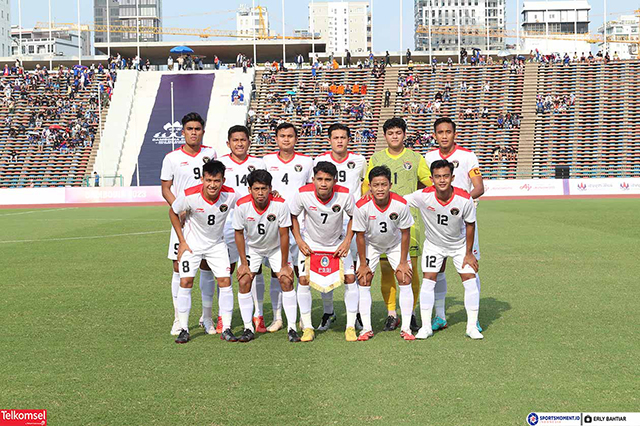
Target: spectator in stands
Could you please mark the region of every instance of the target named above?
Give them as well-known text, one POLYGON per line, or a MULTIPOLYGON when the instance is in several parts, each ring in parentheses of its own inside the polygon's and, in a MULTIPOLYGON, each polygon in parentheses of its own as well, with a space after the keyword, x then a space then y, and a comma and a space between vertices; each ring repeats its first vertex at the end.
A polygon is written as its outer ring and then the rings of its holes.
POLYGON ((93 179, 94 177, 94 187, 99 187, 100 185, 100 177, 96 170, 95 172, 94 170, 93 179))
POLYGON ((411 52, 409 48, 407 48, 406 55, 407 62, 411 61, 411 52))
POLYGON ((346 50, 346 67, 349 68, 350 68, 351 64, 351 54, 349 50, 346 50))
POLYGON ((173 69, 174 60, 173 59, 171 55, 169 55, 167 62, 167 66, 169 71, 172 71, 173 69))
POLYGON ((385 92, 384 106, 385 108, 390 106, 390 101, 391 93, 388 88, 387 89, 385 92))
POLYGON ((390 55, 388 50, 387 49, 385 56, 385 66, 391 66, 390 55))
POLYGON ((12 163, 17 163, 18 161, 18 155, 15 149, 13 149, 10 151, 9 158, 9 162, 12 163))

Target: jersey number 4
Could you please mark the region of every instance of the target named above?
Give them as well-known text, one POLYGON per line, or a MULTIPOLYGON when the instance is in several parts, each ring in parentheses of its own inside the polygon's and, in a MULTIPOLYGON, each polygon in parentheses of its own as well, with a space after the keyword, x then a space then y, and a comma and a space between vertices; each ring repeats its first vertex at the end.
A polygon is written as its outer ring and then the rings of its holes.
POLYGON ((286 185, 288 185, 289 182, 288 173, 285 173, 281 180, 281 182, 282 182, 286 185))

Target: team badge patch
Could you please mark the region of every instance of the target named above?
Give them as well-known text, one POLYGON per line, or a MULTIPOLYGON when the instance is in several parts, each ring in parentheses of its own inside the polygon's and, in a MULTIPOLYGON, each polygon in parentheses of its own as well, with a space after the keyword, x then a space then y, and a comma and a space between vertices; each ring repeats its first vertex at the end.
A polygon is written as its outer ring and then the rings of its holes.
POLYGON ((210 161, 210 157, 205 156, 202 160, 203 160, 203 164, 204 162, 205 164, 209 162, 210 161))
POLYGON ((252 165, 249 165, 247 168, 249 172, 253 172, 255 169, 256 168, 252 165))
POLYGON ((228 210, 228 206, 226 204, 222 204, 219 208, 220 212, 226 212, 228 210))
POLYGON ((301 172, 302 170, 302 165, 298 164, 299 165, 295 165, 294 168, 296 172, 301 172))
POLYGON ((336 213, 340 212, 341 208, 341 206, 339 205, 335 205, 332 207, 332 211, 336 213))
POLYGON ((351 161, 350 160, 347 164, 347 167, 350 169, 354 169, 356 165, 355 162, 351 161))
POLYGON ((403 163, 403 168, 406 170, 411 170, 413 168, 413 164, 407 161, 403 163))
POLYGON ((457 216, 460 212, 459 209, 454 207, 454 208, 451 209, 450 212, 453 216, 457 216))
POLYGON ((272 222, 276 220, 276 218, 275 214, 270 214, 267 216, 267 220, 270 222, 272 222))
POLYGON ((454 165, 454 168, 458 168, 459 166, 459 161, 457 160, 451 160, 453 161, 449 161, 454 165))
POLYGON ((398 214, 394 212, 389 215, 389 218, 394 221, 398 219, 398 214))

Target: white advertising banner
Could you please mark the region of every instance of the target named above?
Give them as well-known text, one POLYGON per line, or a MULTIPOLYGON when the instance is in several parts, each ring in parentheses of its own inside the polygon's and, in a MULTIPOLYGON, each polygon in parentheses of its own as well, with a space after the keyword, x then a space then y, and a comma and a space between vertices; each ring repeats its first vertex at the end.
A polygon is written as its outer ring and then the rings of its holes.
POLYGON ((481 198, 500 197, 555 196, 560 196, 564 195, 563 180, 557 179, 542 179, 536 180, 533 179, 529 180, 484 180, 485 193, 481 198))
POLYGON ((0 206, 19 205, 30 205, 53 204, 65 204, 65 188, 60 187, 58 188, 12 188, 0 189, 0 206))
POLYGON ((611 195, 640 194, 640 178, 602 178, 598 179, 569 179, 569 195, 573 196, 580 195, 611 195))

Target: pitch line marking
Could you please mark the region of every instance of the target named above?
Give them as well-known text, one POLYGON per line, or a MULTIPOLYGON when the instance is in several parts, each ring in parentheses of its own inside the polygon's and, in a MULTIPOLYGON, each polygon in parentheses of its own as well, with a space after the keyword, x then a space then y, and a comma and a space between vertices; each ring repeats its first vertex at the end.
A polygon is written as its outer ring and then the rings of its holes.
POLYGON ((104 235, 96 236, 72 237, 44 239, 17 240, 0 241, 0 244, 21 243, 44 242, 69 241, 77 240, 98 239, 118 237, 134 236, 141 235, 146 235, 164 233, 168 233, 168 230, 164 230, 160 231, 154 231, 140 232, 120 234, 104 235))
POLYGON ((28 214, 45 212, 60 211, 74 209, 78 209, 75 207, 68 207, 66 208, 53 209, 43 210, 32 210, 24 212, 20 212, 12 213, 1 214, 0 217, 8 216, 21 215, 28 214))

